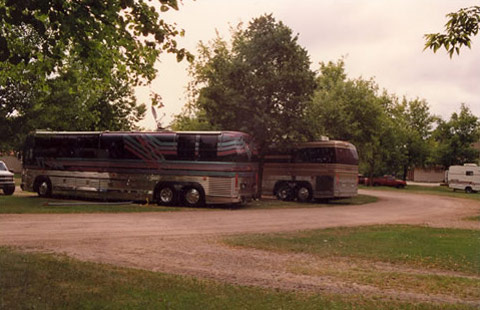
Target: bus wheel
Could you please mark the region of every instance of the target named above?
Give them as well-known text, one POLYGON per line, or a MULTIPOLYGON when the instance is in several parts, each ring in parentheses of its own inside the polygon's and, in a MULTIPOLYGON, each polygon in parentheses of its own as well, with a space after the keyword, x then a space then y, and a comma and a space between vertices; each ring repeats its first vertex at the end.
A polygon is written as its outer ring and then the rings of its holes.
POLYGON ((293 196, 293 192, 291 187, 287 184, 279 185, 276 191, 275 194, 278 200, 287 201, 288 201, 292 200, 293 196))
POLYGON ((172 205, 176 203, 176 192, 172 185, 164 185, 158 190, 156 200, 158 205, 172 205))
POLYGON ((312 196, 312 191, 310 187, 306 185, 302 184, 301 184, 297 187, 296 192, 296 197, 299 202, 307 202, 311 200, 313 195, 312 196))
POLYGON ((50 197, 52 193, 52 186, 50 180, 47 178, 43 178, 39 180, 37 188, 37 192, 40 197, 50 197))
POLYGON ((183 194, 183 199, 185 204, 189 207, 200 207, 204 205, 205 198, 201 190, 195 187, 188 187, 184 189, 183 194))
POLYGON ((466 193, 472 193, 473 191, 471 187, 466 187, 465 190, 466 193))

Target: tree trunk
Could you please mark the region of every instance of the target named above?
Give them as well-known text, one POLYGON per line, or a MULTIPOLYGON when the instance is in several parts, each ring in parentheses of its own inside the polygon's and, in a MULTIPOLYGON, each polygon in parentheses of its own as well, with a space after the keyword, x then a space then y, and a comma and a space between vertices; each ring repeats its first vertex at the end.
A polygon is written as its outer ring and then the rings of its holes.
POLYGON ((261 198, 262 194, 262 189, 263 173, 264 159, 264 155, 262 154, 263 155, 259 155, 258 168, 257 188, 257 193, 256 197, 259 199, 261 198))

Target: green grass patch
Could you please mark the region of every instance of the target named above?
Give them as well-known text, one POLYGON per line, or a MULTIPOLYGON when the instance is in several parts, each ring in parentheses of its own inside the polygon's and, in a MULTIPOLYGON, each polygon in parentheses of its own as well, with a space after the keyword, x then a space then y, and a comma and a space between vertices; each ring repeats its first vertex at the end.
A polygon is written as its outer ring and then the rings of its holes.
POLYGON ((293 233, 241 235, 225 239, 228 244, 237 246, 250 247, 267 250, 313 254, 322 257, 347 257, 392 263, 424 268, 430 268, 461 272, 468 274, 480 275, 480 231, 474 230, 446 229, 401 225, 392 225, 388 226, 370 226, 346 228, 334 228, 293 233))
POLYGON ((427 295, 439 295, 450 296, 467 300, 480 300, 480 279, 471 277, 458 275, 438 274, 418 273, 402 270, 392 271, 391 268, 386 270, 372 262, 368 262, 361 260, 350 259, 348 264, 344 264, 340 266, 334 261, 329 261, 329 267, 315 265, 315 263, 310 263, 292 264, 288 269, 291 273, 312 276, 320 276, 334 278, 347 283, 357 283, 371 286, 386 290, 406 291, 412 293, 421 293, 427 295))
POLYGON ((420 304, 381 299, 374 297, 350 296, 288 292, 252 287, 237 286, 187 277, 176 276, 152 272, 77 261, 73 259, 43 254, 22 253, 8 248, 0 248, 0 309, 163 309, 474 309, 473 306, 453 304, 420 304))
POLYGON ((41 198, 33 195, 29 196, 0 196, 0 213, 18 214, 29 213, 108 213, 131 212, 151 212, 172 211, 183 210, 179 207, 164 207, 153 204, 144 205, 140 204, 114 205, 102 205, 101 202, 96 203, 91 201, 80 201, 63 199, 47 198, 41 198), (77 205, 66 205, 56 206, 47 204, 52 203, 81 203, 77 205))

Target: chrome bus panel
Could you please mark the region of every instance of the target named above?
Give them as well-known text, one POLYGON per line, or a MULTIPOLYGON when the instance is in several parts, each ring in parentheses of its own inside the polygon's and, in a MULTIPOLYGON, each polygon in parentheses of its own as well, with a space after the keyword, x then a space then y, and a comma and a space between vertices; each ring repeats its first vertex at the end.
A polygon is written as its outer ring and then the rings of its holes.
POLYGON ((181 175, 141 174, 128 174, 88 172, 82 172, 54 170, 39 170, 29 169, 28 173, 29 177, 24 183, 24 190, 29 191, 34 191, 34 182, 36 178, 40 176, 49 178, 52 185, 52 194, 55 195, 95 199, 152 201, 156 185, 160 182, 169 182, 175 184, 198 184, 205 190, 205 202, 208 204, 217 204, 236 203, 251 200, 255 193, 254 183, 250 180, 254 177, 246 178, 238 178, 238 184, 245 184, 245 188, 235 187, 235 177, 218 177, 181 175))

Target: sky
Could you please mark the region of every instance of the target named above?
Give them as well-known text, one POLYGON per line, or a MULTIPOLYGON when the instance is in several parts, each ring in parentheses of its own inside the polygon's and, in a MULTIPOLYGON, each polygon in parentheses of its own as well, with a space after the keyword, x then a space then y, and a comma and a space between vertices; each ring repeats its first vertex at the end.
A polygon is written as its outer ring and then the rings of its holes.
MULTIPOLYGON (((230 41, 230 27, 242 22, 246 25, 254 18, 266 14, 272 14, 277 21, 281 21, 298 35, 298 43, 308 51, 312 64, 312 70, 318 70, 320 62, 336 61, 344 56, 347 78, 373 78, 379 86, 392 94, 412 100, 417 98, 426 100, 432 113, 446 119, 459 110, 461 103, 465 103, 476 116, 480 118, 480 34, 472 40, 472 49, 463 48, 458 56, 449 57, 444 49, 438 51, 424 50, 424 34, 442 32, 447 19, 446 14, 474 5, 480 5, 480 1, 461 0, 253 0, 183 0, 178 11, 172 10, 162 15, 166 21, 176 23, 177 27, 185 30, 185 37, 177 39, 179 45, 195 55, 199 41, 207 42, 216 36, 217 30, 224 39, 230 41)), ((187 61, 177 63, 174 56, 164 53, 156 65, 159 74, 150 86, 136 88, 137 102, 146 104, 148 108, 147 116, 138 125, 150 131, 157 127, 150 109, 150 95, 152 91, 161 95, 164 107, 156 112, 163 126, 169 125, 175 114, 180 113, 186 101, 186 87, 189 80, 187 61)))

